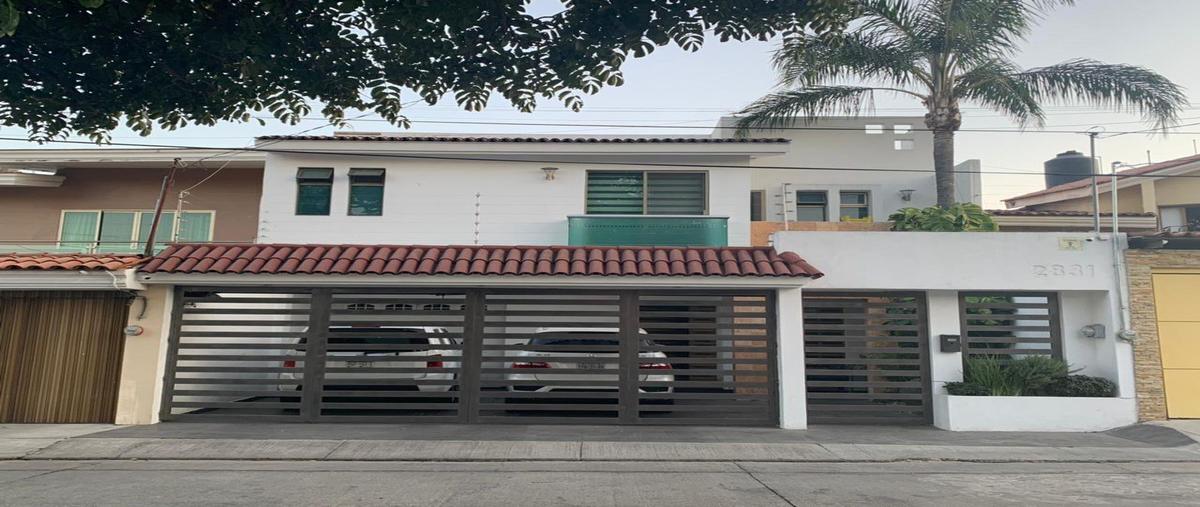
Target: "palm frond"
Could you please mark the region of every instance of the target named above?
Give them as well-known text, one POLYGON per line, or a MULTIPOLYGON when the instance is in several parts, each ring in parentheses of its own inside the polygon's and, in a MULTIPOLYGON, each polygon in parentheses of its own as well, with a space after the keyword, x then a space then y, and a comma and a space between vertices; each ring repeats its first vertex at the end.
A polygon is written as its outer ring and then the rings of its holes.
POLYGON ((820 116, 835 115, 855 116, 864 112, 873 110, 873 95, 877 88, 850 86, 819 86, 773 93, 759 99, 738 113, 741 117, 737 121, 738 135, 747 135, 750 129, 763 128, 767 129, 790 125, 798 119, 809 123, 820 116))
POLYGON ((1044 112, 1028 83, 1016 77, 1022 72, 1010 61, 997 59, 984 62, 957 77, 954 85, 955 97, 996 109, 1009 116, 1022 127, 1033 125, 1041 127, 1044 121, 1044 112))
POLYGON ((881 33, 852 32, 836 37, 822 37, 803 35, 787 38, 774 55, 773 62, 780 78, 780 85, 802 87, 819 85, 850 78, 861 80, 881 80, 895 85, 904 86, 916 80, 929 83, 928 75, 917 65, 921 53, 908 44, 906 40, 881 33))
POLYGON ((1124 112, 1138 112, 1149 123, 1160 129, 1164 129, 1177 122, 1179 112, 1189 103, 1183 89, 1163 76, 1143 67, 1120 64, 1107 64, 1087 59, 1077 59, 1050 66, 1030 69, 1013 77, 1024 83, 1039 101, 1064 102, 1080 102, 1124 112))
POLYGON ((866 32, 887 34, 897 38, 906 39, 912 45, 919 48, 919 31, 922 21, 914 4, 909 0, 863 0, 863 16, 859 30, 866 32))
POLYGON ((1059 5, 1071 5, 1075 0, 923 0, 919 9, 923 21, 921 33, 922 38, 929 39, 929 51, 953 53, 958 60, 979 61, 1013 53, 1047 11, 1059 5))

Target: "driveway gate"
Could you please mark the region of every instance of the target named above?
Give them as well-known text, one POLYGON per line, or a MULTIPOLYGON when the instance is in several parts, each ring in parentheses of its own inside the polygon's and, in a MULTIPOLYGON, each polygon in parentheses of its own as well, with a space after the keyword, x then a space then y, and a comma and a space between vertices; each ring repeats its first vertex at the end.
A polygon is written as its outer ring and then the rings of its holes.
POLYGON ((651 291, 647 290, 268 288, 185 287, 177 288, 161 415, 163 420, 403 421, 555 423, 776 425, 778 420, 774 293, 741 291, 651 291))
POLYGON ((803 299, 808 419, 809 423, 927 424, 932 422, 931 397, 928 357, 928 331, 925 300, 923 293, 841 293, 806 291, 803 299))

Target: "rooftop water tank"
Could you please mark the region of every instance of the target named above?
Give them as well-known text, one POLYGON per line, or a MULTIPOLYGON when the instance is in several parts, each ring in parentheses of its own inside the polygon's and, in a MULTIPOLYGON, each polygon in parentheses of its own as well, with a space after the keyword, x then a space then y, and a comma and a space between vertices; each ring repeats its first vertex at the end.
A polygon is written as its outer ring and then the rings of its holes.
POLYGON ((1072 150, 1058 154, 1055 158, 1044 161, 1045 183, 1047 188, 1087 178, 1092 175, 1094 166, 1091 158, 1077 151, 1072 150))

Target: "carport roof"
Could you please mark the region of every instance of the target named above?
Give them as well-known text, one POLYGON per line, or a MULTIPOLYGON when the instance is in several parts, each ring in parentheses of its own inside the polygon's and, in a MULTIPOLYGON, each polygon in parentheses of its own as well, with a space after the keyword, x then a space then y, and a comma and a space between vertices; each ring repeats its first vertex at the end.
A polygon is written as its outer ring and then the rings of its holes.
POLYGON ((568 276, 606 276, 675 277, 698 276, 736 277, 798 277, 817 278, 824 275, 794 252, 777 252, 771 247, 722 247, 522 246, 340 245, 303 244, 175 244, 152 258, 138 270, 144 273, 197 274, 318 274, 401 275, 568 276))

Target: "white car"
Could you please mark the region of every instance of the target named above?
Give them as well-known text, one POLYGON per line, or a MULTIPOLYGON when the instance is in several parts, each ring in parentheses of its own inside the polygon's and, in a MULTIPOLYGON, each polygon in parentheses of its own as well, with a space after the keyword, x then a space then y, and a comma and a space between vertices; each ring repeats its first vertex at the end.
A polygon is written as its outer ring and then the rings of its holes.
MULTIPOLYGON (((594 346, 598 349, 594 351, 517 350, 512 352, 510 367, 520 373, 509 372, 505 378, 510 381, 522 381, 520 385, 508 385, 508 391, 536 392, 617 390, 618 374, 607 372, 592 374, 580 373, 554 374, 555 369, 568 369, 583 370, 592 369, 615 370, 619 368, 619 354, 615 350, 619 345, 618 328, 559 328, 548 327, 535 329, 535 334, 526 344, 534 346, 594 346), (560 381, 595 381, 596 385, 570 383, 561 385, 560 381), (585 361, 574 361, 559 359, 541 360, 545 357, 590 359, 585 361)), ((674 376, 666 355, 661 351, 639 352, 640 370, 639 380, 643 382, 674 382, 674 376)), ((674 389, 669 386, 640 387, 638 392, 671 393, 674 389)))
MULTIPOLYGON (((457 374, 450 372, 375 373, 371 370, 399 368, 410 369, 441 368, 453 369, 458 367, 459 361, 444 361, 443 357, 459 358, 460 350, 438 347, 459 345, 460 341, 455 338, 433 336, 448 334, 446 328, 434 327, 376 326, 372 327, 343 326, 330 326, 329 332, 325 379, 340 381, 335 384, 323 386, 325 390, 376 390, 393 391, 398 387, 411 388, 410 380, 454 380, 457 374), (347 381, 370 379, 371 383, 356 385, 347 381), (398 384, 374 383, 378 379, 396 380, 398 384), (404 349, 412 346, 418 347, 422 350, 387 350, 391 348, 404 349), (420 335, 408 338, 406 334, 420 335), (356 350, 355 345, 365 346, 356 350)), ((297 380, 301 371, 297 363, 302 363, 305 352, 305 339, 301 338, 289 353, 299 360, 283 360, 283 368, 297 368, 297 373, 280 373, 281 380, 297 380)), ((433 385, 419 384, 415 387, 421 392, 445 392, 451 389, 451 382, 433 385)))

